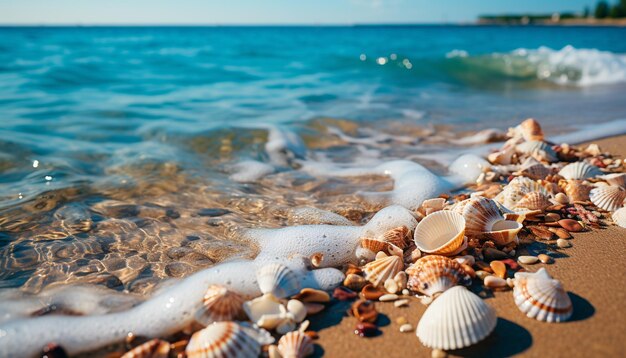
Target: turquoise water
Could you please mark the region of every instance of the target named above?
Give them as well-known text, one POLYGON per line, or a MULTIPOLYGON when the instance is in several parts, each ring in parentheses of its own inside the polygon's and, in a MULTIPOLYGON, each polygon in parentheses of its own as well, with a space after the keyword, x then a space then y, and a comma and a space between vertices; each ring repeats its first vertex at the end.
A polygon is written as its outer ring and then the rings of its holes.
MULTIPOLYGON (((606 27, 496 27, 418 26, 412 27, 302 27, 0 28, 0 287, 24 287, 35 291, 54 283, 94 283, 143 293, 165 277, 180 277, 230 256, 251 254, 236 243, 235 228, 243 226, 279 226, 292 222, 285 210, 302 204, 335 210, 357 222, 373 211, 345 197, 365 183, 319 180, 298 172, 292 160, 280 164, 273 178, 242 184, 232 180, 232 166, 245 159, 267 164, 275 159, 266 152, 267 125, 278 125, 304 138, 305 149, 291 153, 298 157, 317 155, 332 161, 428 157, 430 147, 424 144, 387 145, 388 141, 338 143, 321 117, 345 119, 332 125, 354 132, 354 125, 363 129, 357 136, 385 132, 426 141, 442 125, 455 125, 452 129, 506 128, 527 117, 537 117, 552 133, 574 125, 626 118, 626 28, 606 27)), ((373 182, 365 187, 388 188, 384 182, 373 182)))

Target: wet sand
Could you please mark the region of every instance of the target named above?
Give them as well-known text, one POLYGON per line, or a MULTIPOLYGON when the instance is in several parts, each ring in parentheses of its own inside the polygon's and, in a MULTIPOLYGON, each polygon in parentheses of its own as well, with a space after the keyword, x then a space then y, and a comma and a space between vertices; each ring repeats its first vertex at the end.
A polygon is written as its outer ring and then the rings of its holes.
MULTIPOLYGON (((554 357, 611 357, 622 356, 626 350, 626 313, 623 306, 626 301, 626 269, 623 264, 623 256, 626 251, 626 229, 613 226, 608 228, 575 234, 570 248, 559 250, 562 255, 551 264, 526 265, 528 271, 535 271, 542 267, 546 268, 552 276, 562 281, 572 300, 574 307, 574 313, 570 321, 563 323, 545 323, 528 318, 516 308, 511 291, 495 292, 486 301, 495 308, 498 315, 498 322, 494 333, 484 341, 468 349, 449 352, 450 356, 500 357, 516 355, 527 357, 549 356, 554 357)), ((414 332, 400 333, 397 318, 403 316, 415 327, 426 308, 417 298, 412 298, 409 307, 396 308, 390 303, 376 303, 380 314, 377 324, 381 327, 381 335, 371 338, 360 338, 352 333, 357 320, 343 314, 349 305, 336 302, 316 317, 311 317, 312 329, 319 332, 315 356, 336 357, 427 357, 431 355, 431 350, 421 345, 414 332)), ((626 158, 626 135, 595 141, 604 150, 626 158)), ((476 292, 482 291, 480 286, 476 285, 471 289, 476 292)))

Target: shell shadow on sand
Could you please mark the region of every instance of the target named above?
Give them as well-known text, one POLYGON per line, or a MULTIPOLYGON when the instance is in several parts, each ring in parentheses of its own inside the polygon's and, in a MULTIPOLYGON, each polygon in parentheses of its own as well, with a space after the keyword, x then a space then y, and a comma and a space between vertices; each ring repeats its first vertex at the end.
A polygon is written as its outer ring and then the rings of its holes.
POLYGON ((509 357, 523 352, 531 347, 533 340, 532 335, 523 327, 509 320, 499 317, 494 332, 487 338, 483 341, 473 346, 466 348, 448 352, 454 356, 471 357, 509 357), (510 338, 515 336, 515 340, 510 338))
POLYGON ((595 309, 591 303, 582 297, 570 291, 568 294, 573 306, 573 313, 568 321, 572 322, 585 320, 593 316, 595 312, 595 309))

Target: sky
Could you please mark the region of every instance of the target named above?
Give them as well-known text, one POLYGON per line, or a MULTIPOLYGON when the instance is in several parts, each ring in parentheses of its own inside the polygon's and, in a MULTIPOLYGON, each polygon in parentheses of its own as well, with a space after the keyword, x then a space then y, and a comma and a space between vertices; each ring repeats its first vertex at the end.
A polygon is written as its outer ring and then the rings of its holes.
POLYGON ((0 24, 20 24, 43 25, 65 24, 71 25, 136 24, 193 24, 202 25, 251 24, 320 24, 402 23, 473 22, 479 14, 525 13, 549 13, 559 11, 581 11, 586 6, 592 6, 596 1, 582 0, 381 0, 192 0, 0 0, 0 24))

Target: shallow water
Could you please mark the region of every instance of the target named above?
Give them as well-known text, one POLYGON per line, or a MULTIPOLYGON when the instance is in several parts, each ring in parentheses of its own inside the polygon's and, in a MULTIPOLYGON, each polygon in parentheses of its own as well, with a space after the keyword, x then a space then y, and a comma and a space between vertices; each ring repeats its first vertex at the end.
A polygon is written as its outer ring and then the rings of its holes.
POLYGON ((304 160, 372 166, 391 159, 413 159, 443 174, 441 150, 453 158, 457 132, 493 127, 501 130, 529 116, 536 116, 552 134, 586 122, 626 118, 623 94, 626 87, 626 28, 474 27, 431 27, 275 28, 0 28, 0 287, 34 292, 60 284, 95 284, 140 294, 152 292, 164 279, 181 277, 231 257, 253 257, 257 250, 241 240, 241 229, 253 227, 273 227, 312 222, 298 207, 312 207, 333 211, 356 223, 363 223, 382 207, 363 200, 356 192, 390 190, 394 183, 381 175, 350 178, 312 175, 298 169, 304 160), (271 163, 270 174, 251 183, 240 183, 230 177, 243 159, 271 163), (267 150, 268 129, 278 126, 304 141, 274 154, 267 150))

